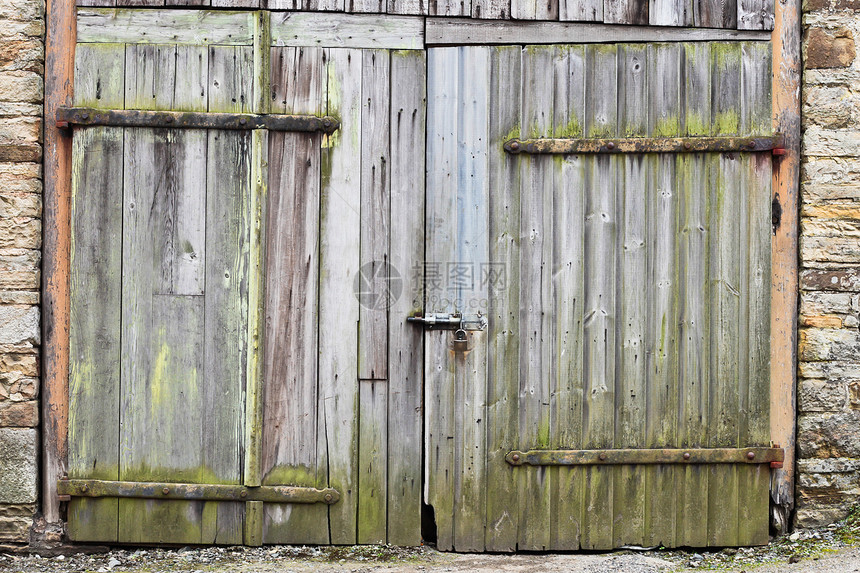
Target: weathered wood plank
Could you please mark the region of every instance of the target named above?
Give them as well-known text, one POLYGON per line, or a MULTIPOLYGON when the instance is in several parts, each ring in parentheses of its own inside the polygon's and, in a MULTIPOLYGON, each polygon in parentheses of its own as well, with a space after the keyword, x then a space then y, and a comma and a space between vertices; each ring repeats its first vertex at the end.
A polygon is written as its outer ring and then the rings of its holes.
MULTIPOLYGON (((616 363, 615 353, 610 350, 616 348, 616 269, 614 265, 606 265, 603 261, 614 260, 617 253, 617 160, 612 157, 598 157, 587 163, 585 197, 585 274, 583 364, 583 448, 612 448, 614 437, 614 410, 616 363)), ((617 50, 615 46, 588 46, 586 53, 586 95, 585 136, 617 135, 617 50)), ((603 549, 612 546, 613 468, 587 468, 586 472, 585 501, 581 546, 588 549, 603 549)))
MULTIPOLYGON (((739 395, 740 411, 738 443, 742 446, 768 443, 770 436, 770 384, 769 367, 770 345, 770 291, 768 279, 771 275, 770 260, 770 223, 769 218, 772 175, 772 156, 768 154, 755 154, 740 158, 742 187, 747 193, 745 204, 748 240, 741 242, 742 248, 740 254, 745 269, 746 317, 747 342, 745 375, 739 381, 739 395)), ((771 57, 769 44, 744 43, 741 47, 740 131, 745 133, 755 130, 767 131, 771 128, 770 111, 772 106, 770 97, 771 57)), ((767 467, 738 468, 739 543, 760 545, 768 543, 770 471, 767 467)))
MULTIPOLYGON (((458 18, 441 18, 427 17, 426 22, 426 46, 532 44, 565 44, 574 41, 578 44, 591 43, 629 42, 637 43, 654 42, 725 41, 749 40, 754 41, 767 41, 770 37, 768 32, 726 29, 692 28, 663 28, 644 26, 567 22, 483 21, 458 18)), ((562 13, 562 19, 585 19, 581 18, 564 18, 562 13)))
MULTIPOLYGON (((68 473, 71 478, 119 479, 119 420, 117 406, 120 395, 121 319, 121 249, 117 248, 122 238, 122 130, 98 128, 80 134, 74 138, 72 181, 72 234, 70 292, 71 325, 70 338, 69 406, 70 410, 68 473)), ((118 503, 116 499, 94 500, 76 498, 69 505, 69 535, 72 540, 117 541, 118 503)), ((115 90, 113 96, 121 100, 121 90, 115 90)), ((78 55, 80 63, 91 55, 78 55)))
POLYGON ((391 142, 391 192, 390 265, 402 279, 402 294, 394 299, 390 308, 388 367, 389 378, 387 447, 388 455, 388 503, 387 543, 400 546, 419 545, 421 540, 422 449, 423 357, 423 330, 407 323, 404 318, 424 310, 424 288, 422 272, 424 265, 424 178, 415 174, 423 174, 425 157, 426 54, 422 51, 398 51, 391 54, 391 85, 398 87, 391 91, 390 118, 391 142))
MULTIPOLYGON (((679 425, 676 445, 683 447, 703 447, 708 441, 708 405, 710 384, 709 306, 707 297, 709 286, 710 223, 708 218, 710 170, 706 154, 698 154, 684 157, 678 161, 678 179, 681 190, 678 206, 682 237, 679 243, 679 279, 684 295, 680 302, 680 320, 678 344, 679 378, 679 425)), ((711 103, 710 45, 705 43, 684 44, 683 75, 684 81, 681 85, 681 102, 684 134, 696 136, 710 133, 711 103)), ((690 466, 676 470, 678 491, 676 545, 707 546, 708 472, 705 466, 690 466)))
POLYGON ((77 43, 115 43, 190 44, 199 46, 214 45, 253 45, 253 34, 254 14, 250 12, 234 12, 164 9, 141 10, 117 8, 79 8, 77 15, 77 43))
POLYGON ((648 0, 604 0, 604 6, 603 11, 604 15, 603 22, 610 24, 610 23, 640 25, 649 25, 649 4, 648 0))
POLYGON ((691 0, 649 0, 649 15, 646 23, 650 23, 653 26, 675 26, 679 27, 690 26, 693 22, 693 12, 691 0))
POLYGON ((472 0, 427 0, 427 9, 426 14, 434 16, 470 16, 471 12, 471 6, 472 0))
POLYGON ((692 11, 693 9, 693 25, 702 27, 734 29, 737 27, 738 10, 737 9, 737 0, 693 0, 692 11))
MULTIPOLYGON (((461 48, 459 56, 460 79, 458 109, 458 130, 457 153, 460 157, 455 182, 457 201, 457 237, 455 266, 456 280, 449 271, 448 280, 454 280, 456 306, 463 314, 486 316, 489 287, 480 274, 489 268, 489 248, 487 232, 489 192, 488 167, 490 52, 486 47, 461 48)), ((485 330, 467 333, 468 351, 454 351, 456 378, 455 386, 454 547, 459 551, 482 551, 484 547, 484 527, 486 500, 486 433, 487 354, 488 342, 485 330)))
POLYGON ((382 16, 372 15, 293 13, 286 12, 272 14, 272 41, 274 46, 315 46, 336 48, 423 49, 424 27, 421 19, 402 16, 382 16))
POLYGON ((388 50, 366 50, 362 52, 363 61, 362 74, 361 195, 361 214, 362 218, 360 272, 357 278, 357 292, 360 304, 358 363, 359 380, 387 380, 388 337, 388 309, 391 303, 389 259, 390 200, 389 133, 390 59, 388 50))
MULTIPOLYGON (((508 382, 519 386, 519 447, 544 448, 549 446, 551 409, 550 404, 553 382, 551 375, 552 351, 552 327, 550 304, 553 299, 552 276, 544 270, 552 261, 553 220, 551 207, 553 203, 552 171, 554 164, 552 157, 535 156, 520 159, 520 301, 519 314, 520 352, 518 377, 508 382)), ((520 122, 529 137, 540 137, 551 133, 553 128, 553 91, 547 88, 553 85, 555 47, 530 47, 523 50, 520 122)), ((519 470, 519 525, 518 550, 547 550, 550 544, 550 518, 552 510, 550 471, 542 467, 519 470)))
MULTIPOLYGON (((269 139, 266 287, 266 330, 264 336, 264 357, 262 466, 264 483, 323 487, 326 481, 325 464, 318 450, 318 394, 319 230, 321 154, 320 137, 289 133, 271 133, 269 139)), ((284 48, 276 51, 272 59, 273 111, 322 115, 325 94, 324 55, 321 48, 284 48)), ((267 542, 328 542, 327 509, 319 506, 296 506, 267 513, 264 536, 267 542)))
MULTIPOLYGON (((648 390, 646 380, 646 330, 648 307, 647 294, 651 287, 646 278, 648 246, 647 228, 649 211, 647 191, 651 172, 649 160, 641 155, 620 157, 617 176, 618 201, 620 297, 617 333, 619 346, 615 398, 615 447, 641 447, 645 445, 645 425, 648 390)), ((619 48, 618 65, 619 133, 628 136, 646 136, 649 108, 652 103, 648 95, 649 75, 647 46, 632 44, 619 48)), ((646 472, 638 466, 623 466, 615 470, 613 508, 616 519, 613 535, 614 545, 645 545, 646 487, 646 472)))
POLYGON ((519 370, 519 252, 517 245, 519 234, 520 192, 518 160, 508 157, 500 148, 508 136, 519 136, 521 47, 493 47, 490 52, 490 85, 488 178, 491 191, 489 198, 489 257, 493 280, 489 283, 488 335, 489 345, 487 358, 489 378, 487 400, 487 492, 485 549, 489 551, 515 551, 517 546, 519 514, 518 503, 517 470, 503 462, 510 444, 519 443, 517 414, 518 402, 518 389, 515 383, 519 370))
MULTIPOLYGON (((584 285, 584 195, 581 191, 584 186, 585 157, 570 155, 553 160, 552 247, 553 332, 552 337, 553 351, 551 372, 554 388, 551 398, 550 447, 568 447, 581 442, 583 414, 582 359, 584 285)), ((553 136, 580 136, 584 125, 585 113, 585 48, 581 46, 558 46, 553 77, 553 136)), ((553 509, 550 519, 550 550, 578 549, 582 521, 584 470, 580 468, 553 468, 550 473, 553 488, 552 495, 553 509)))
POLYGON ((248 8, 255 9, 260 8, 260 0, 210 0, 211 6, 221 8, 248 8))
MULTIPOLYGON (((454 501, 454 439, 455 433, 454 404, 455 362, 450 357, 449 343, 452 333, 440 331, 425 333, 425 477, 425 502, 434 509, 437 532, 437 547, 441 550, 452 550, 454 541, 453 521, 454 501)), ((427 138, 427 190, 449 189, 450 181, 456 181, 459 160, 457 150, 458 137, 457 114, 452 112, 459 100, 459 48, 443 48, 428 51, 427 138)), ((428 305, 424 312, 455 312, 455 307, 443 304, 451 298, 444 275, 447 262, 456 260, 456 193, 430 192, 426 198, 426 255, 425 278, 428 305)))
POLYGON ((511 10, 511 0, 472 0, 471 17, 475 19, 480 19, 497 20, 510 18, 511 10))
POLYGON ((577 21, 602 22, 604 18, 604 0, 559 0, 559 19, 562 21, 577 21))
POLYGON ((74 99, 75 105, 108 108, 124 108, 125 52, 125 46, 121 44, 84 44, 76 47, 75 54, 75 94, 74 99))
POLYGON ((361 95, 362 59, 360 53, 353 50, 326 49, 327 113, 341 119, 341 129, 323 138, 320 210, 320 264, 322 271, 319 283, 319 371, 320 415, 323 428, 318 449, 328 462, 329 485, 341 492, 341 500, 329 508, 331 542, 337 544, 356 543, 358 427, 357 419, 358 393, 357 362, 359 305, 354 293, 354 279, 359 270, 361 221, 360 217, 361 95))
POLYGON ((358 489, 357 542, 364 544, 385 544, 386 538, 387 492, 387 473, 386 469, 388 456, 387 441, 387 416, 388 394, 387 381, 359 380, 358 470, 358 489))
MULTIPOLYGON (((679 192, 676 174, 676 157, 661 155, 648 157, 651 185, 646 208, 650 214, 647 231, 647 282, 651 285, 646 326, 647 399, 645 433, 647 447, 669 447, 676 439, 678 411, 678 361, 677 350, 679 309, 676 293, 679 285, 677 259, 677 205, 679 192)), ((648 52, 648 91, 649 97, 648 134, 654 136, 669 136, 678 134, 681 113, 680 94, 681 47, 676 44, 650 45, 648 52)), ((646 480, 649 493, 646 508, 646 545, 673 543, 675 538, 676 498, 674 490, 676 469, 667 465, 649 468, 646 480)))
POLYGON ((510 0, 510 11, 512 19, 521 20, 557 20, 559 13, 559 2, 565 0, 510 0))
MULTIPOLYGON (((740 174, 737 156, 722 156, 711 160, 711 223, 713 242, 710 266, 711 337, 711 371, 715 377, 711 386, 709 446, 736 446, 738 438, 738 381, 740 373, 740 360, 745 360, 746 348, 740 341, 740 278, 739 245, 742 227, 740 214, 743 202, 737 184, 740 174)), ((740 95, 741 46, 711 46, 712 100, 712 133, 738 133, 740 126, 736 104, 740 95)), ((717 467, 709 471, 709 504, 708 529, 709 543, 716 545, 735 545, 738 541, 738 495, 737 468, 717 467)))
POLYGON ((388 0, 387 9, 387 14, 414 15, 422 15, 426 14, 429 7, 428 2, 424 0, 388 0))
POLYGON ((774 2, 767 0, 737 0, 737 28, 747 30, 773 30, 774 26, 774 2))

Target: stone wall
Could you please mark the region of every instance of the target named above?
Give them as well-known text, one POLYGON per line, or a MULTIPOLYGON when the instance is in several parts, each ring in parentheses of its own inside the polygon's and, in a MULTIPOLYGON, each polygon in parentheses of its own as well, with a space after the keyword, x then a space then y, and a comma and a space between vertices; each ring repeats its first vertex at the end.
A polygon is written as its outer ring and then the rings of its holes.
POLYGON ((798 418, 798 476, 796 524, 801 527, 820 525, 842 518, 853 504, 860 502, 860 332, 858 318, 860 311, 860 58, 857 51, 860 40, 860 0, 806 0, 804 11, 804 49, 805 63, 802 98, 803 138, 803 163, 801 179, 800 302, 798 418))
POLYGON ((27 542, 36 509, 37 496, 38 390, 40 329, 39 324, 39 309, 41 226, 41 145, 44 62, 44 0, 3 0, 0 4, 0 543, 27 542))

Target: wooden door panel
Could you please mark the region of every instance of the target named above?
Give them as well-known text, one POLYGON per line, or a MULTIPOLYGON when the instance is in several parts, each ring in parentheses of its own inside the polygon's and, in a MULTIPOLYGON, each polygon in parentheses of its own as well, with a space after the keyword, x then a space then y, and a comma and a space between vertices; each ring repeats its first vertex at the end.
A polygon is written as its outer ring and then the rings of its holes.
MULTIPOLYGON (((768 444, 768 314, 770 155, 765 153, 507 156, 501 145, 511 137, 660 137, 694 135, 757 135, 770 133, 769 57, 767 43, 431 49, 428 67, 428 260, 459 261, 459 253, 480 244, 488 232, 487 264, 502 263, 508 280, 502 292, 489 292, 489 331, 470 335, 470 351, 453 353, 449 335, 432 332, 426 339, 428 503, 435 508, 440 548, 469 551, 481 546, 474 529, 481 525, 486 550, 604 549, 624 545, 714 545, 759 543, 767 540, 767 465, 524 466, 502 467, 505 449, 578 449, 744 447, 768 444), (475 504, 457 479, 472 474, 469 453, 472 433, 487 439, 487 511, 475 517, 475 504), (472 115, 451 101, 487 101, 489 133, 468 131, 472 115), (487 386, 468 383, 481 375, 480 346, 489 339, 487 386), (490 181, 487 202, 473 201, 474 180, 490 181), (457 218, 465 205, 472 219, 485 222, 480 231, 457 218), (475 61, 485 62, 487 74, 464 73, 475 61), (460 411, 476 403, 477 412, 460 411), (470 523, 467 534, 457 524, 470 523)), ((428 290, 428 312, 469 311, 454 299, 449 307, 433 308, 428 290)))

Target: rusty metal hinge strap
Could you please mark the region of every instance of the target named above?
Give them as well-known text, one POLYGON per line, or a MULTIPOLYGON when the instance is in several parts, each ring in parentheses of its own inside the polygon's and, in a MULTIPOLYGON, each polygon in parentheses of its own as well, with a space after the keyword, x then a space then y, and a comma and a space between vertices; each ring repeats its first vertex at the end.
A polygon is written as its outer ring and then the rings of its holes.
POLYGON ((627 464, 634 465, 657 464, 780 464, 784 459, 784 449, 776 447, 753 447, 747 448, 664 449, 616 449, 594 450, 546 450, 512 451, 507 454, 506 461, 513 466, 528 465, 539 466, 586 465, 618 465, 627 464))
POLYGON ((319 503, 332 504, 337 502, 340 496, 337 490, 330 488, 321 489, 295 486, 267 486, 251 487, 236 485, 111 481, 76 479, 62 479, 58 481, 57 491, 60 496, 83 497, 128 498, 217 501, 258 501, 274 503, 319 503))
POLYGON ((780 134, 769 136, 733 137, 726 136, 680 137, 591 138, 567 139, 546 138, 521 140, 515 138, 504 143, 504 150, 512 154, 631 154, 658 153, 747 152, 775 151, 784 147, 784 136, 780 134))
POLYGON ((273 131, 332 133, 339 127, 339 120, 329 116, 258 114, 125 110, 111 110, 87 108, 61 107, 56 112, 56 123, 58 128, 97 126, 130 127, 209 129, 238 130, 267 129, 273 131))

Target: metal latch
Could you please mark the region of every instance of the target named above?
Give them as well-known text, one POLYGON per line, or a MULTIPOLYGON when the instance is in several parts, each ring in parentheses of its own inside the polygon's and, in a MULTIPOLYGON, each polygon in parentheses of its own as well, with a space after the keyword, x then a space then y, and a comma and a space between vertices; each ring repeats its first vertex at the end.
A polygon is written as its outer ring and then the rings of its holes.
POLYGON ((465 316, 461 313, 431 313, 421 316, 408 316, 406 321, 422 325, 428 330, 447 330, 482 331, 486 329, 488 323, 486 318, 480 311, 475 315, 469 315, 465 316))

